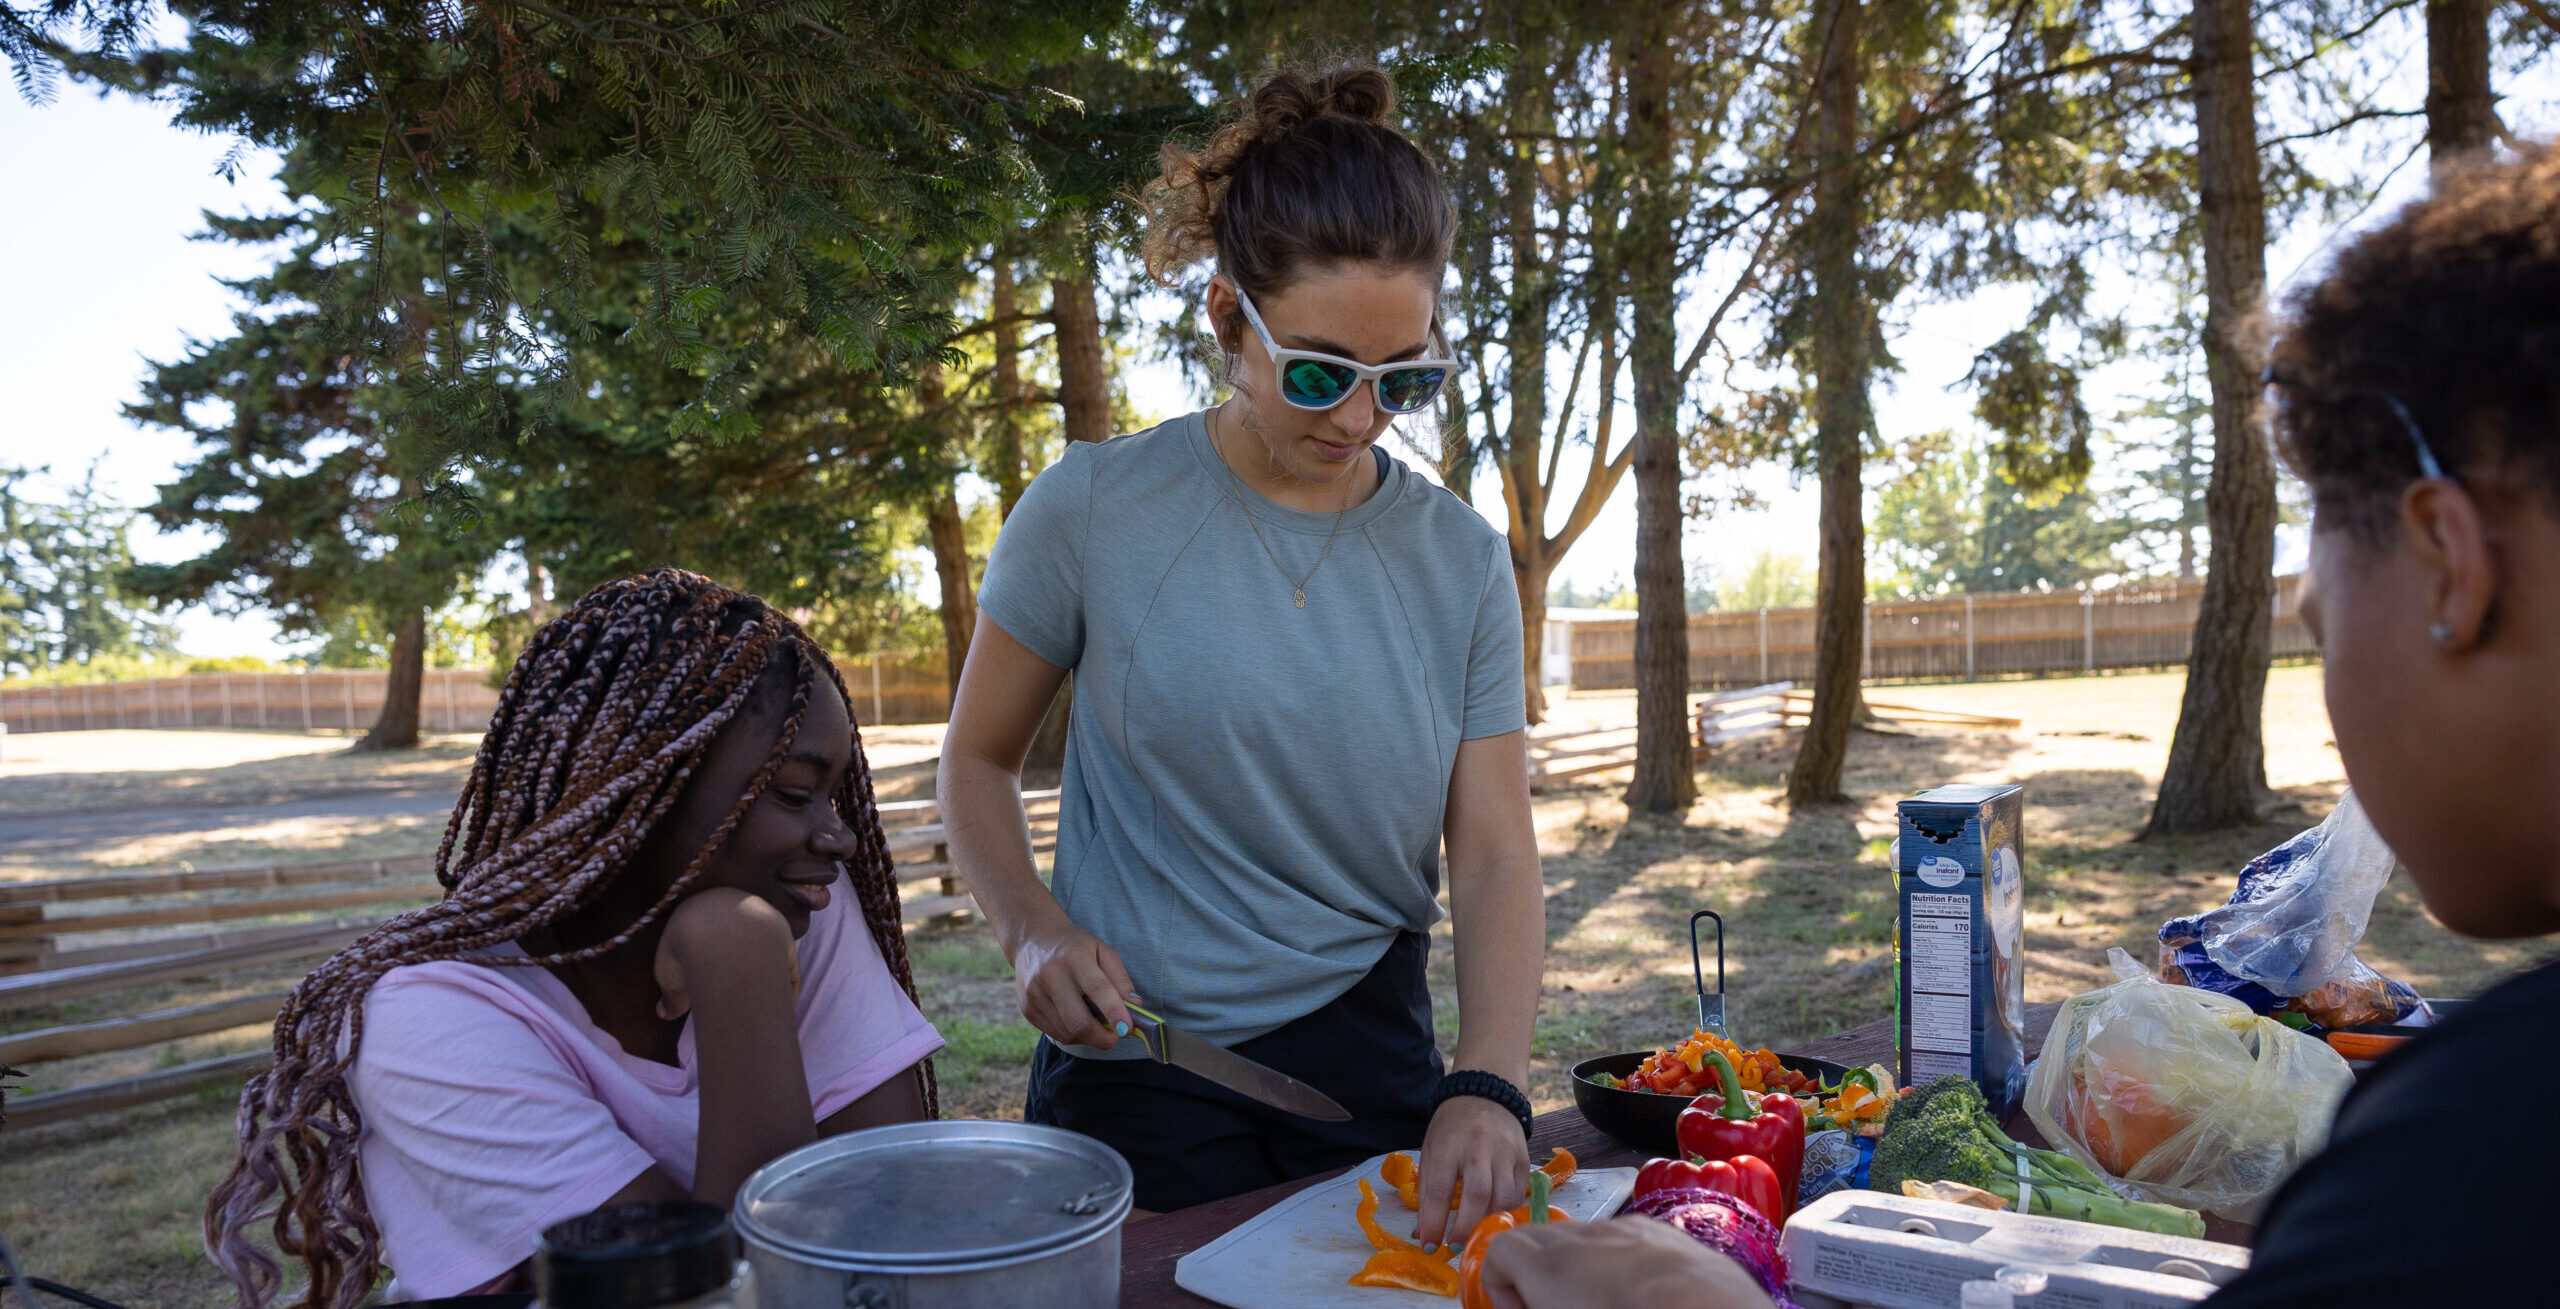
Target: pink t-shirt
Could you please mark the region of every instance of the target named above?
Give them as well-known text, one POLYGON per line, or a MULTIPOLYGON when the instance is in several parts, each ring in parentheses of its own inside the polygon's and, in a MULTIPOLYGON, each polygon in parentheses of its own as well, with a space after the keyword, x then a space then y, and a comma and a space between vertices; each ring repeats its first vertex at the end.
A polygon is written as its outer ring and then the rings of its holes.
MULTIPOLYGON (((359 1173, 401 1296, 446 1296, 482 1287, 530 1256, 544 1226, 590 1211, 654 1164, 689 1187, 696 1162, 698 1091, 693 1024, 682 1030, 676 1068, 633 1056, 597 1026, 567 987, 544 968, 443 961, 401 967, 382 977, 368 996, 364 1034, 348 1083, 364 1120, 359 1173)), ((798 945, 803 980, 795 1012, 814 1116, 823 1120, 939 1048, 943 1041, 896 984, 841 881, 798 945)), ((492 953, 523 954, 511 943, 492 953)))

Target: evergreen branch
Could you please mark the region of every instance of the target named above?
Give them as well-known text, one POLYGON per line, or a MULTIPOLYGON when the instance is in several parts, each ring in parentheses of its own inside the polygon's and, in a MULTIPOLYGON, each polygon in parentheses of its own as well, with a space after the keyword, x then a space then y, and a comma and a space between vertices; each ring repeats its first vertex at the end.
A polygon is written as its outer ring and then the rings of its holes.
POLYGON ((2265 138, 2261 142, 2262 148, 2329 137, 2363 122, 2386 119, 2422 118, 2426 115, 2424 109, 2396 109, 2368 108, 2350 114, 2343 118, 2329 124, 2299 132, 2265 138))

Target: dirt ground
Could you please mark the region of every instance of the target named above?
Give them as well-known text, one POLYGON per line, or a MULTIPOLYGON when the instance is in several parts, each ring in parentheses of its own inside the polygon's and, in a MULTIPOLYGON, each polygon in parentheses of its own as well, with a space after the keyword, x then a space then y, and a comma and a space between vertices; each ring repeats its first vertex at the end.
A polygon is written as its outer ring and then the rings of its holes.
MULTIPOLYGON (((2148 960, 2158 922, 2222 902, 2240 863, 2324 816, 2344 785, 2312 668, 2280 668, 2270 678, 2266 722, 2270 780, 2281 803, 2255 828, 2209 836, 2136 842, 2173 730, 2182 680, 2177 674, 1872 688, 1871 700, 2022 718, 2018 731, 1898 730, 1857 734, 1847 777, 1854 804, 1789 815, 1779 798, 1793 739, 1766 735, 1732 748, 1702 773, 1702 800, 1684 820, 1630 819, 1616 797, 1624 775, 1601 775, 1539 797, 1536 813, 1545 861, 1549 943, 1530 1090, 1541 1111, 1570 1103, 1565 1070, 1590 1055, 1655 1045, 1686 1029, 1693 1007, 1684 924, 1693 908, 1716 908, 1730 923, 1728 982, 1731 1029, 1746 1042, 1784 1047, 1891 1014, 1891 887, 1885 860, 1896 799, 1918 788, 1956 781, 2021 781, 2027 788, 2028 994, 2055 1001, 2106 981, 2105 948, 2119 944, 2148 960)), ((136 1305, 216 1304, 222 1289, 197 1248, 201 1199, 231 1159, 231 1097, 213 1093, 194 1101, 0 1136, 0 1224, 28 1270, 136 1305)), ((1014 1010, 1010 971, 982 925, 922 929, 909 937, 924 1008, 950 1044, 937 1061, 946 1115, 1017 1118, 1032 1034, 1014 1010)), ((385 785, 390 767, 401 783, 459 786, 468 751, 457 742, 398 764, 297 753, 108 775, 119 803, 152 808, 204 793, 279 801, 315 786, 385 785)), ((2405 876, 2396 876, 2376 907, 2363 956, 2432 995, 2464 995, 2560 952, 2560 941, 2484 944, 2455 938, 2427 918, 2405 876)), ((938 728, 885 728, 866 735, 882 799, 929 795, 938 728)), ((255 1028, 199 1038, 178 1050, 31 1069, 40 1084, 65 1085, 254 1045, 255 1028)), ((51 1010, 0 1014, 0 1030, 22 1030, 137 1008, 125 995, 51 1010)), ((1552 716, 1558 724, 1632 721, 1630 695, 1561 697, 1552 716)), ((1431 976, 1444 1046, 1456 1031, 1453 965, 1445 923, 1436 936, 1431 976)), ((284 974, 173 986, 147 1001, 173 1005, 290 981, 284 974)), ((26 815, 13 773, 0 787, 0 816, 26 815)), ((73 870, 14 865, 0 847, 0 877, 73 870)), ((66 768, 49 774, 68 792, 82 790, 66 768)))

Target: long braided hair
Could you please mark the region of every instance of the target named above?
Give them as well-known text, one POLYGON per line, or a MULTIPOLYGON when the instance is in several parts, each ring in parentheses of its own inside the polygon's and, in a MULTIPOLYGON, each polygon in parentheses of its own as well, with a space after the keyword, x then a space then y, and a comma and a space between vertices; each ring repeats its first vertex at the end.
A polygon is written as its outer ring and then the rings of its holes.
MULTIPOLYGON (((581 950, 483 961, 535 967, 592 958, 627 943, 678 902, 761 794, 790 751, 820 670, 844 694, 835 666, 793 622, 758 598, 671 567, 601 585, 538 633, 512 667, 436 857, 441 901, 394 917, 326 960, 295 987, 274 1025, 274 1065, 244 1087, 238 1117, 239 1159, 210 1197, 205 1221, 207 1248, 253 1309, 272 1301, 284 1281, 278 1264, 250 1236, 270 1219, 276 1249, 305 1263, 311 1279, 299 1304, 314 1309, 353 1309, 370 1291, 381 1269, 379 1239, 356 1168, 362 1119, 345 1081, 363 1034, 364 1001, 375 981, 401 965, 474 956, 550 924, 591 902, 620 873, 672 807, 721 728, 743 710, 769 662, 788 655, 798 668, 787 718, 770 755, 720 824, 651 908, 609 940, 581 950)), ((848 773, 832 799, 858 839, 847 870, 869 929, 898 985, 915 998, 892 867, 857 729, 848 773)), ((931 1061, 923 1069, 927 1116, 939 1114, 931 1061)))

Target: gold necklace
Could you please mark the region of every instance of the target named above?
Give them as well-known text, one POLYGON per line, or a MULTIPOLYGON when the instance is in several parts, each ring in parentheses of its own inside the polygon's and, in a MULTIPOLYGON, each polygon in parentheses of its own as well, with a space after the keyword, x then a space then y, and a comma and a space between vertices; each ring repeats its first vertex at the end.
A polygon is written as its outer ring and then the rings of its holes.
POLYGON ((1221 465, 1229 474, 1234 499, 1267 556, 1284 579, 1292 582, 1294 606, 1302 610, 1306 605, 1305 588, 1328 556, 1349 507, 1351 479, 1347 477, 1342 506, 1337 512, 1326 542, 1315 563, 1302 578, 1294 578, 1280 562, 1261 533, 1245 499, 1243 485, 1224 457, 1212 427, 1213 451, 1219 455, 1221 465))

